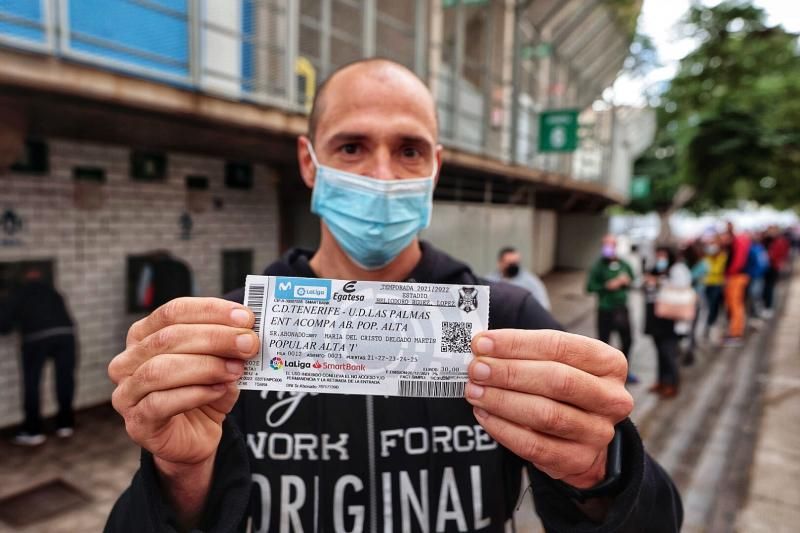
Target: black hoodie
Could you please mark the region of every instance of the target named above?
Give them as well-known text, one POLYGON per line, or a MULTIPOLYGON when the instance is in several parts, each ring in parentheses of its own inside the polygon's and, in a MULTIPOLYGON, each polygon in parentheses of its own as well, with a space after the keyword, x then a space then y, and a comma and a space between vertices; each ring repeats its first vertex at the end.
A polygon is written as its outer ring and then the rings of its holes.
MULTIPOLYGON (((603 524, 591 523, 550 478, 492 440, 473 417, 472 408, 465 400, 243 391, 232 414, 226 421, 216 460, 214 477, 202 523, 201 531, 325 531, 329 532, 454 531, 504 532, 504 523, 511 518, 520 496, 521 468, 528 467, 537 511, 549 532, 678 532, 682 518, 681 499, 666 473, 644 452, 640 438, 630 421, 623 422, 623 484, 603 524)), ((476 277, 468 267, 423 242, 423 256, 408 280, 426 283, 487 284, 491 286, 490 328, 560 329, 560 325, 526 291, 504 283, 489 283, 476 277)), ((170 531, 174 519, 161 496, 151 454, 143 451, 141 468, 113 509, 105 531, 170 531)), ((310 251, 294 250, 266 269, 264 275, 316 277, 309 265, 310 251)), ((242 289, 228 295, 231 300, 243 301, 242 289)))

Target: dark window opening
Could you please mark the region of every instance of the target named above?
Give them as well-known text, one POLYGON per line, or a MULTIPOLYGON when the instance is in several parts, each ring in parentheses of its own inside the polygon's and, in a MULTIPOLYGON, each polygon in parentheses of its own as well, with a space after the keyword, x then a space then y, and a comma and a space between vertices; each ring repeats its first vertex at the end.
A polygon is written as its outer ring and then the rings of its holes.
POLYGON ((230 250, 222 252, 222 286, 223 294, 244 286, 247 274, 253 274, 253 254, 252 250, 230 250))
POLYGON ((131 176, 134 180, 152 182, 166 180, 167 162, 167 155, 161 152, 133 151, 131 154, 131 165, 130 170, 131 176))
POLYGON ((26 140, 23 155, 18 161, 11 166, 11 170, 16 172, 38 174, 43 174, 48 172, 49 168, 49 155, 48 146, 44 141, 34 140, 26 140))
POLYGON ((253 188, 253 167, 250 163, 232 162, 226 162, 225 175, 225 184, 227 188, 249 190, 253 188))

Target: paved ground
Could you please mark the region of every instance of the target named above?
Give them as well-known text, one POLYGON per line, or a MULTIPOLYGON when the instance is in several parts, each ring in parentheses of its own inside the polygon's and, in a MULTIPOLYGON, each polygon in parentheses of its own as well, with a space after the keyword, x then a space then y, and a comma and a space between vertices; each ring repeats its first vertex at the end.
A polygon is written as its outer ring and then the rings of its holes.
MULTIPOLYGON (((637 402, 633 418, 639 427, 649 451, 667 468, 682 491, 686 513, 684 532, 793 532, 800 521, 800 454, 796 445, 800 438, 800 367, 797 324, 800 320, 800 276, 796 276, 782 320, 751 334, 746 345, 738 349, 720 349, 710 345, 704 347, 697 365, 683 369, 683 389, 678 398, 662 402, 645 391, 655 377, 655 352, 648 338, 636 335, 631 366, 643 382, 630 388, 637 402)), ((129 481, 138 464, 138 449, 127 440, 122 423, 110 407, 105 406, 80 412, 78 433, 66 442, 52 439, 39 449, 23 449, 0 442, 0 499, 44 482, 60 479, 77 489, 85 502, 50 518, 23 528, 14 528, 0 520, 0 532, 100 532, 111 505, 129 481)), ((594 333, 593 300, 583 293, 583 272, 556 273, 546 279, 556 316, 572 331, 590 335, 594 333)), ((517 532, 535 532, 541 529, 527 502, 523 502, 517 518, 517 532)), ((633 293, 631 307, 636 330, 641 330, 641 295, 633 293)))

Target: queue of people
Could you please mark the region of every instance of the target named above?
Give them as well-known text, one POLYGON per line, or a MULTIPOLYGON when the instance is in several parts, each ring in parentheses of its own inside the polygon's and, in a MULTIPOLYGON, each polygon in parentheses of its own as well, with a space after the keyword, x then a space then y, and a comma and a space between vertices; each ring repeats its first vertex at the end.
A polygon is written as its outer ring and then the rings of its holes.
MULTIPOLYGON (((609 235, 602 240, 601 256, 589 272, 586 291, 598 294, 597 338, 608 344, 612 330, 618 332, 622 350, 630 361, 631 329, 627 302, 630 286, 642 287, 645 305, 644 333, 652 339, 656 349, 658 370, 656 380, 648 390, 670 399, 678 394, 680 379, 679 364, 688 365, 695 363, 698 346, 741 346, 749 329, 760 329, 774 314, 776 283, 788 266, 792 242, 791 234, 773 226, 759 232, 737 232, 733 223, 727 222, 723 231, 710 232, 679 247, 661 245, 656 248, 654 256, 642 270, 642 279, 637 283, 631 266, 618 256, 615 236, 609 235), (724 325, 718 325, 720 316, 724 317, 724 325)), ((628 384, 639 380, 629 371, 628 384)))

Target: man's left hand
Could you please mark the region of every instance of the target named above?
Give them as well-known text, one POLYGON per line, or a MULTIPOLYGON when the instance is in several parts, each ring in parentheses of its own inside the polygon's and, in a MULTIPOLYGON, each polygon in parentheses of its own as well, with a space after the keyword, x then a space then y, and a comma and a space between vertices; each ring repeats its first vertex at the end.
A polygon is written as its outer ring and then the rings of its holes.
POLYGON ((629 415, 633 407, 633 399, 624 386, 627 373, 627 363, 624 354, 604 343, 587 337, 551 330, 524 330, 506 329, 486 331, 472 339, 472 350, 477 356, 469 368, 470 381, 467 385, 466 398, 473 406, 477 420, 495 440, 551 477, 581 489, 595 485, 605 477, 607 447, 614 435, 614 426, 629 415))

